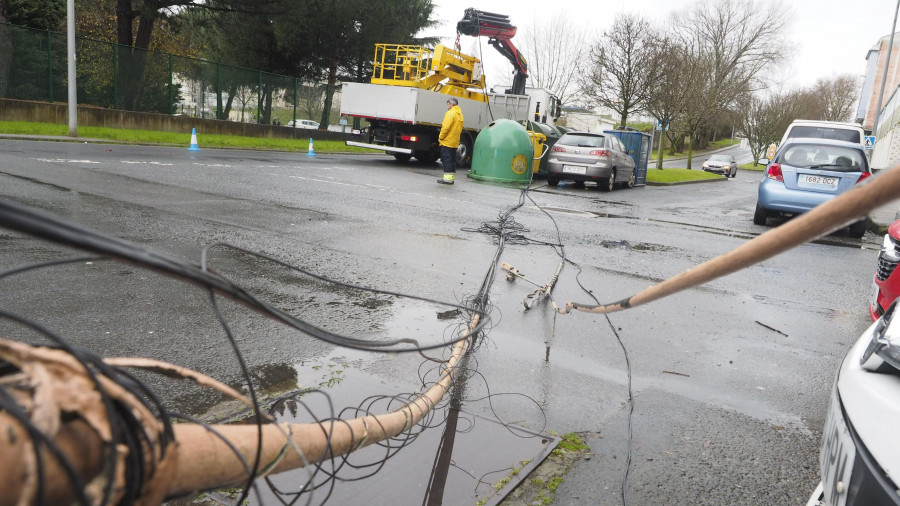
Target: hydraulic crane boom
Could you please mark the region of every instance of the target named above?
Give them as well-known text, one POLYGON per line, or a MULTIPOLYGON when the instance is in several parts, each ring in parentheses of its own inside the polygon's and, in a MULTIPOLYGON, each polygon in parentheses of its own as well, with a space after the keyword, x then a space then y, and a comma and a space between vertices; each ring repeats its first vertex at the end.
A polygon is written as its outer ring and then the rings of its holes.
POLYGON ((509 60, 514 66, 514 75, 512 88, 507 92, 520 95, 525 93, 526 82, 528 74, 526 60, 510 40, 516 33, 516 27, 510 24, 509 16, 482 11, 471 8, 467 8, 463 18, 457 25, 457 33, 472 36, 489 36, 489 43, 509 60))

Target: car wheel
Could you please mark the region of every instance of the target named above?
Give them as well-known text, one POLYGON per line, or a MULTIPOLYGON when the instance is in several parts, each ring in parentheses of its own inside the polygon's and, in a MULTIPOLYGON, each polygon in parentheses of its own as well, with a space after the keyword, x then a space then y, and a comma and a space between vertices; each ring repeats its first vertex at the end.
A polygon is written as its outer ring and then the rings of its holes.
POLYGON ((757 225, 766 225, 767 220, 768 216, 768 211, 757 203, 753 219, 753 223, 757 225))
POLYGON ((392 153, 395 159, 399 161, 406 162, 410 160, 412 156, 411 154, 407 153, 392 153))
POLYGON ((850 225, 848 235, 854 238, 861 238, 864 236, 867 229, 867 219, 863 219, 850 225))
POLYGON ((559 176, 549 175, 547 177, 547 183, 548 185, 553 187, 557 187, 560 181, 559 176))
POLYGON ((615 179, 615 168, 613 168, 610 173, 610 176, 606 179, 605 184, 603 187, 604 191, 610 192, 614 190, 616 182, 615 179))
POLYGON ((626 183, 626 187, 628 188, 632 188, 635 186, 636 180, 636 169, 632 169, 630 176, 626 183))

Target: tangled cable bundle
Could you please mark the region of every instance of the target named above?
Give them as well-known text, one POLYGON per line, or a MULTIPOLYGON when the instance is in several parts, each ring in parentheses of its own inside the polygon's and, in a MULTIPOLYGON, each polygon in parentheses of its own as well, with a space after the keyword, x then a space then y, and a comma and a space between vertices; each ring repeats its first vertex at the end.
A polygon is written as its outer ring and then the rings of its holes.
POLYGON ((225 487, 243 486, 238 504, 253 490, 256 480, 287 469, 309 468, 308 479, 297 490, 281 491, 270 481, 270 488, 283 503, 311 502, 314 490, 329 490, 315 499, 324 504, 343 466, 370 468, 369 476, 427 427, 435 425, 431 418, 461 371, 460 362, 487 326, 490 303, 487 293, 496 268, 492 265, 478 294, 466 298, 466 304, 449 304, 425 298, 361 287, 328 279, 264 255, 223 243, 203 249, 200 265, 193 265, 8 202, 0 201, 0 226, 87 251, 92 254, 20 267, 0 273, 0 280, 30 271, 79 262, 116 260, 143 267, 201 286, 208 292, 209 303, 238 358, 249 397, 211 378, 181 367, 147 359, 103 358, 68 345, 65 339, 39 323, 1 309, 0 315, 51 342, 50 346, 36 346, 8 340, 0 341, 0 433, 9 434, 0 444, 0 489, 10 492, 0 496, 0 504, 52 504, 76 501, 83 504, 157 504, 167 499, 225 487), (359 406, 318 416, 304 402, 315 392, 330 398, 322 391, 293 392, 273 401, 266 414, 261 406, 245 362, 217 301, 222 295, 272 319, 337 346, 368 351, 419 352, 429 364, 438 363, 436 375, 421 393, 365 399, 359 406), (206 256, 212 247, 223 247, 267 261, 325 282, 384 295, 409 298, 449 306, 465 318, 456 335, 444 342, 424 345, 412 337, 378 340, 346 336, 327 331, 274 307, 209 269, 206 256), (187 415, 172 412, 130 371, 131 367, 186 379, 241 401, 252 412, 255 424, 210 426, 187 415), (386 448, 382 459, 360 466, 348 463, 345 456, 374 443, 386 448), (273 412, 300 405, 313 422, 305 424, 274 423, 273 412), (428 358, 425 353, 439 348, 447 351, 444 359, 428 358))

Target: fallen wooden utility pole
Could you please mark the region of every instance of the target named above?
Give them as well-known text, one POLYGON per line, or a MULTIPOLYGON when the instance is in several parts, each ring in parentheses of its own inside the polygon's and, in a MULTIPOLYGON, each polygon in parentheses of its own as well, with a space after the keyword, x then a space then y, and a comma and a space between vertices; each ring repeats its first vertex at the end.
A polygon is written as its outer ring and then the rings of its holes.
MULTIPOLYGON (((250 478, 245 462, 254 462, 258 451, 264 471, 257 477, 315 464, 399 435, 414 427, 440 402, 451 387, 461 358, 470 350, 472 336, 455 342, 438 381, 426 391, 400 408, 385 414, 307 424, 217 425, 212 427, 220 436, 214 435, 208 428, 193 424, 174 424, 174 441, 163 448, 144 448, 145 462, 139 504, 158 504, 167 499, 215 489, 245 485, 250 478), (262 447, 256 447, 260 427, 262 431, 262 447), (236 456, 234 449, 243 457, 243 461, 236 456)), ((81 363, 65 351, 31 347, 22 343, 0 340, 0 358, 14 365, 22 371, 0 378, 0 387, 19 391, 23 412, 38 414, 42 419, 29 421, 46 437, 51 439, 87 486, 85 492, 91 503, 99 502, 106 487, 104 468, 109 462, 110 431, 99 393, 90 388, 91 380, 81 363), (32 398, 21 400, 21 392, 31 392, 32 398), (56 399, 53 394, 70 395, 72 399, 56 399)), ((71 504, 79 499, 59 459, 42 450, 40 471, 34 448, 34 436, 13 413, 0 411, 0 506, 31 504, 41 493, 46 504, 71 504), (38 490, 39 476, 43 476, 43 486, 38 490)), ((113 399, 128 403, 148 434, 160 432, 160 423, 136 402, 127 400, 128 392, 109 381, 100 381, 113 399)), ((110 503, 117 503, 125 488, 125 472, 118 470, 110 503)), ((475 314, 462 335, 469 334, 477 325, 479 317, 475 314)), ((121 459, 127 450, 114 448, 114 459, 121 459)))
POLYGON ((642 305, 708 282, 768 259, 799 245, 818 238, 860 219, 865 218, 875 209, 900 198, 900 165, 885 170, 856 187, 775 228, 771 229, 728 252, 691 268, 622 300, 599 305, 568 302, 563 309, 553 302, 553 306, 559 313, 568 313, 571 309, 591 313, 611 313, 642 305))

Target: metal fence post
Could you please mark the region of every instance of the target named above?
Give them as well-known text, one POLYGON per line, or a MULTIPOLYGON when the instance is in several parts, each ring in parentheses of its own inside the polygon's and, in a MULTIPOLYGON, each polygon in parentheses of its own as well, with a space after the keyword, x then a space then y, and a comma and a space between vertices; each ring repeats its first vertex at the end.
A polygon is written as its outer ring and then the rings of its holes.
POLYGON ((221 75, 221 63, 217 61, 216 66, 217 73, 216 78, 216 92, 217 106, 216 119, 226 119, 222 117, 222 98, 221 75))
POLYGON ((119 105, 118 78, 118 60, 119 44, 111 44, 113 51, 113 71, 114 75, 113 82, 113 92, 114 96, 113 99, 115 109, 119 109, 119 105))
POLYGON ((262 120, 262 72, 258 70, 258 80, 257 103, 257 124, 260 124, 262 120))
POLYGON ((298 89, 299 82, 299 78, 294 78, 293 109, 293 121, 294 121, 293 125, 296 126, 297 114, 298 89))
POLYGON ((47 30, 47 50, 48 92, 49 102, 53 103, 54 99, 53 92, 52 50, 52 34, 50 30, 47 30))
POLYGON ((173 81, 173 74, 174 70, 173 63, 173 57, 171 53, 168 55, 169 71, 169 78, 168 82, 169 96, 169 102, 170 106, 169 111, 170 115, 175 114, 174 94, 173 81))

